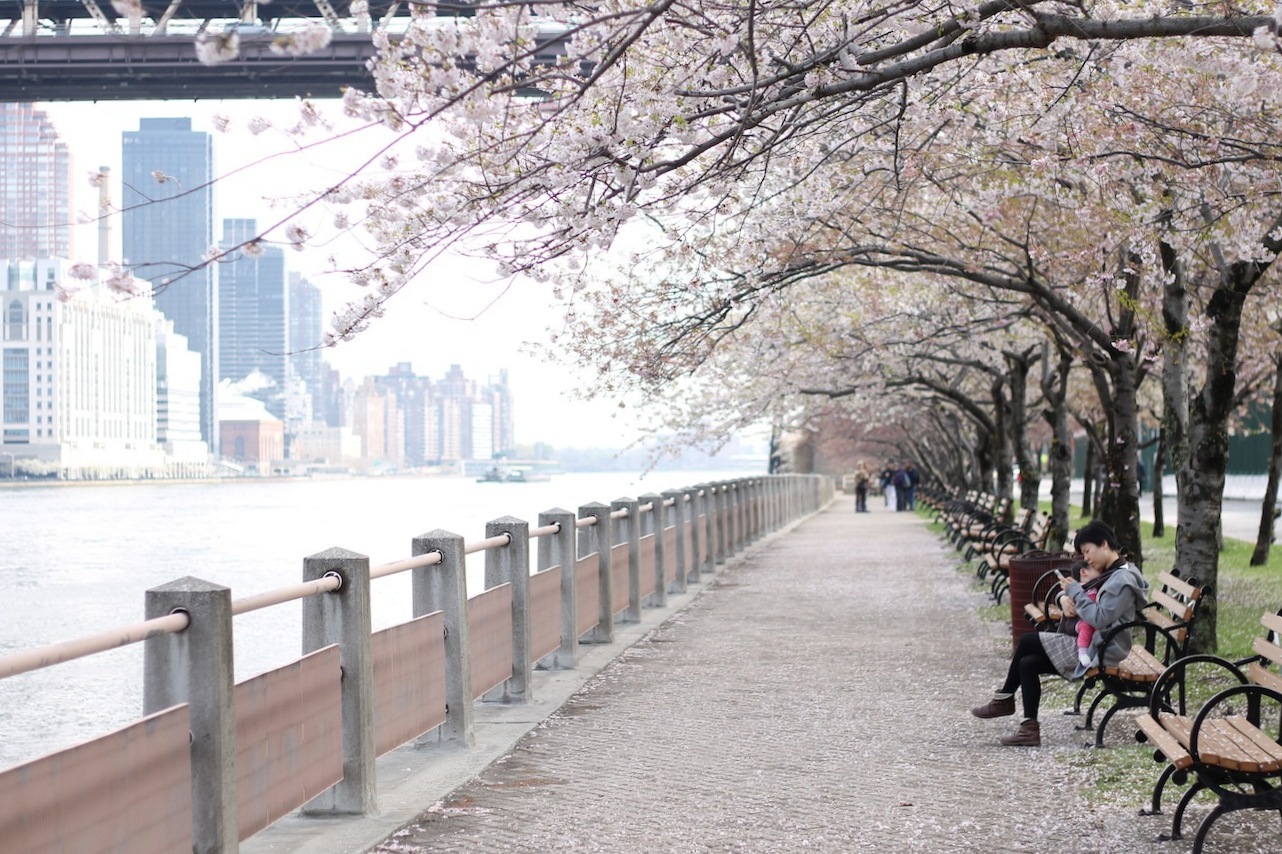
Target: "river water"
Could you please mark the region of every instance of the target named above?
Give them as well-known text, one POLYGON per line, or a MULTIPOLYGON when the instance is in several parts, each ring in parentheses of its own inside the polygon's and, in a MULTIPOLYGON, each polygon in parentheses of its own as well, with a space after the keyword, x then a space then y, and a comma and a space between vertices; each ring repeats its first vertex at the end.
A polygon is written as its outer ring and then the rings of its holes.
MULTIPOLYGON (((483 539, 486 521, 509 515, 537 524, 537 513, 557 507, 573 512, 581 505, 755 473, 747 470, 707 472, 561 474, 544 483, 493 484, 462 477, 404 477, 226 481, 218 483, 63 484, 0 489, 0 655, 77 638, 142 621, 145 590, 186 575, 231 587, 233 600, 301 582, 303 557, 337 546, 370 556, 373 567, 410 556, 411 538, 439 528, 454 532, 469 542, 483 539)), ((0 681, 0 770, 107 733, 140 717, 142 706, 142 644, 134 645, 0 681)), ((233 628, 237 682, 290 661, 301 654, 301 604, 292 602, 237 617, 233 628)), ((411 619, 408 572, 375 581, 372 594, 374 630, 411 619)), ((480 591, 484 557, 478 553, 469 559, 469 594, 480 591)))

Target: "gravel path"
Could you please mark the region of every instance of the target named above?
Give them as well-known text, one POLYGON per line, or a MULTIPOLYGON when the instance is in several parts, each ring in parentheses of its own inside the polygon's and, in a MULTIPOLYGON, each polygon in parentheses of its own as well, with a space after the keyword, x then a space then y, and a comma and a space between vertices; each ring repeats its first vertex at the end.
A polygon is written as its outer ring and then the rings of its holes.
MULTIPOLYGON (((505 756, 374 850, 383 854, 418 852, 832 852, 897 850, 931 852, 1188 852, 1190 842, 1152 843, 1168 826, 1166 817, 1138 818, 1138 801, 1090 806, 1084 795, 1096 772, 1082 734, 1053 706, 1044 713, 1042 749, 1002 748, 996 741, 1016 720, 978 721, 967 713, 1001 678, 1009 648, 1009 626, 979 620, 983 597, 954 567, 956 560, 914 514, 852 514, 850 499, 839 499, 832 508, 757 549, 721 575, 709 590, 617 659, 505 756)), ((1216 825, 1222 851, 1282 851, 1276 815, 1231 827, 1228 819, 1216 825)), ((1126 720, 1110 726, 1129 733, 1126 720)))

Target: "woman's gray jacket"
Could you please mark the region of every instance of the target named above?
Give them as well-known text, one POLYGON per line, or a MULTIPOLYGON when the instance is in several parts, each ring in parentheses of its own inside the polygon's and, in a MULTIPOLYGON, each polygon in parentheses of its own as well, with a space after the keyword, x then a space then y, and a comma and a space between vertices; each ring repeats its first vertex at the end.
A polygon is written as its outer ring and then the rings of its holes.
MULTIPOLYGON (((1149 585, 1135 565, 1128 562, 1109 574, 1097 591, 1097 598, 1092 601, 1078 581, 1071 582, 1064 592, 1072 598, 1078 616, 1096 629, 1090 648, 1091 657, 1102 666, 1116 666, 1129 654, 1132 644, 1130 631, 1117 633, 1106 649, 1101 651, 1100 647, 1109 631, 1116 626, 1136 620, 1139 608, 1146 604, 1149 585)), ((1080 664, 1072 678, 1077 679, 1084 675, 1086 668, 1080 664)))

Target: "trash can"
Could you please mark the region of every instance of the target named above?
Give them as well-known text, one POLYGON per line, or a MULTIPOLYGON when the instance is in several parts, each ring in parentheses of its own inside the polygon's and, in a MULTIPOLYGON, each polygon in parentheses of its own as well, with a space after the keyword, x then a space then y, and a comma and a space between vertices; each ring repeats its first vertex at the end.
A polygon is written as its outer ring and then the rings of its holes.
POLYGON ((1012 645, 1017 644, 1022 635, 1036 630, 1025 614, 1024 606, 1033 602, 1036 582, 1046 571, 1070 566, 1077 558, 1069 552, 1051 553, 1037 550, 1028 552, 1010 559, 1008 571, 1009 593, 1012 621, 1012 645))

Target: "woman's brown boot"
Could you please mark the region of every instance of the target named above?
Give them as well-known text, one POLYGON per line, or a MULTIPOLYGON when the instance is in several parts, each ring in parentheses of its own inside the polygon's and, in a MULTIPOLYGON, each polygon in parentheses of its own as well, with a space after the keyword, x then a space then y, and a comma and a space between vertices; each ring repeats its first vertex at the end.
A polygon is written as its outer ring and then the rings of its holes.
POLYGON ((1001 738, 1001 744, 1009 746, 1020 746, 1037 747, 1041 745, 1039 722, 1035 720, 1024 720, 1013 735, 1001 738))
POLYGON ((995 697, 985 704, 971 709, 971 714, 978 718, 987 719, 1008 716, 1015 714, 1015 699, 1013 694, 1003 698, 995 697))

